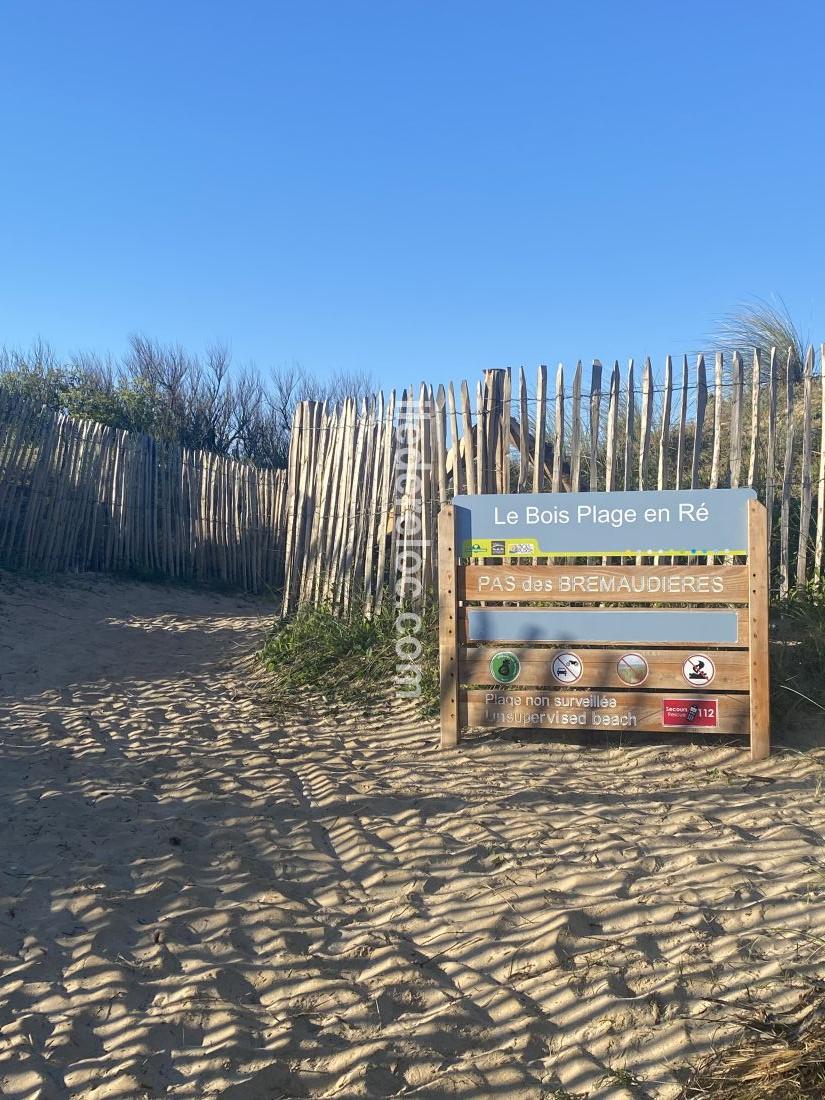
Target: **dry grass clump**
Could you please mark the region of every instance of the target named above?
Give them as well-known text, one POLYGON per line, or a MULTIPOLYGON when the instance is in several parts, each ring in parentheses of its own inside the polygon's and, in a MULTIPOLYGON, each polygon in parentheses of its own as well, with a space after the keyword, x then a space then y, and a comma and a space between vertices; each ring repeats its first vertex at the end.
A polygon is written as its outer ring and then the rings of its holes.
POLYGON ((698 1066, 684 1093, 684 1100, 823 1100, 825 1096, 825 987, 816 990, 815 997, 794 1020, 780 1020, 774 1017, 749 1022, 748 1030, 755 1034, 736 1045, 715 1054, 698 1066))

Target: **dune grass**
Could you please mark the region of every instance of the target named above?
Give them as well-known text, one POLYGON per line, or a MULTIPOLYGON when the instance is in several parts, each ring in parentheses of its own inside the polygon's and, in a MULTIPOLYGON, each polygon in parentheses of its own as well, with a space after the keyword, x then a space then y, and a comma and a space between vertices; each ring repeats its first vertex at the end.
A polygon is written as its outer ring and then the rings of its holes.
POLYGON ((771 610, 771 678, 772 702, 776 714, 804 710, 825 712, 825 585, 820 581, 811 583, 793 593, 788 601, 774 604, 771 610))
MULTIPOLYGON (((399 673, 399 667, 407 663, 395 648, 404 631, 399 631, 399 609, 388 603, 376 614, 368 614, 364 604, 356 604, 346 615, 327 606, 303 606, 289 619, 276 623, 263 648, 262 660, 271 673, 272 699, 278 709, 287 709, 298 697, 305 699, 309 691, 328 705, 356 705, 368 709, 398 692, 403 699, 409 683, 399 673)), ((420 693, 417 701, 423 716, 433 716, 438 706, 438 660, 437 609, 430 605, 421 614, 421 628, 416 635, 421 644, 421 655, 415 662, 419 670, 420 693)))
POLYGON ((748 1021, 745 1036, 741 1042, 712 1055, 697 1067, 683 1094, 684 1100, 821 1100, 825 1095, 825 997, 821 988, 812 991, 812 997, 796 1020, 768 1016, 748 1021))

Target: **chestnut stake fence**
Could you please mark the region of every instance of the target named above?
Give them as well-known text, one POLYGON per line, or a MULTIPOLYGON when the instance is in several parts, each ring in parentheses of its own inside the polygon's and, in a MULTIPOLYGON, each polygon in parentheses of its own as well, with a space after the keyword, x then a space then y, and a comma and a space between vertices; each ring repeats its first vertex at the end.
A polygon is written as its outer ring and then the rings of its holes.
POLYGON ((287 471, 262 470, 241 462, 44 410, 0 390, 0 563, 28 569, 126 571, 282 592, 285 615, 303 603, 326 603, 343 612, 356 602, 371 611, 400 596, 416 607, 436 585, 438 511, 457 493, 508 493, 752 486, 767 506, 773 592, 784 598, 796 587, 821 580, 825 550, 825 344, 817 360, 809 347, 799 379, 792 360, 758 353, 666 362, 658 373, 649 361, 605 370, 600 362, 539 370, 529 381, 525 369, 488 371, 474 384, 422 385, 336 405, 301 401, 294 414, 287 471))
POLYGON ((571 370, 559 365, 554 375, 541 365, 531 386, 523 369, 489 371, 475 384, 412 387, 357 404, 350 399, 335 407, 305 401, 297 408, 292 431, 286 505, 284 614, 304 603, 327 603, 345 612, 356 597, 371 610, 400 595, 416 606, 437 581, 437 514, 456 493, 566 492, 595 490, 753 487, 768 510, 773 590, 781 596, 821 576, 825 543, 825 391, 822 385, 825 345, 821 347, 817 372, 813 348, 808 348, 799 382, 790 355, 784 363, 774 350, 767 356, 716 353, 710 365, 701 354, 692 365, 685 356, 677 367, 668 356, 659 376, 649 361, 606 370, 595 360, 587 373, 580 362, 571 370))
POLYGON ((42 409, 0 390, 0 563, 17 568, 48 572, 71 570, 138 573, 166 578, 226 584, 257 592, 283 585, 285 471, 262 470, 241 462, 42 409))

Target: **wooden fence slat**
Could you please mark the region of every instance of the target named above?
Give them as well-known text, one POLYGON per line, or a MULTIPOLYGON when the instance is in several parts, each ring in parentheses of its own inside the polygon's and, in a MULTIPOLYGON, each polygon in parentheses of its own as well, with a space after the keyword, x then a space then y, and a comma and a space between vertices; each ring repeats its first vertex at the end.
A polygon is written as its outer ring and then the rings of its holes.
POLYGON ((739 486, 741 470, 742 444, 742 413, 743 391, 743 366, 741 354, 737 351, 733 354, 732 371, 732 389, 730 405, 731 409, 729 435, 729 465, 730 485, 733 489, 739 486))
POLYGON ((676 489, 681 489, 684 466, 685 454, 688 395, 688 379, 689 371, 687 354, 683 358, 680 392, 680 404, 677 437, 676 466, 674 483, 676 489))
POLYGON ((545 446, 546 412, 547 366, 543 364, 538 367, 537 386, 536 413, 534 437, 533 476, 533 492, 538 493, 544 491, 544 475, 545 469, 544 462, 545 446))
POLYGON ((809 346, 805 358, 803 376, 803 414, 802 435, 799 536, 798 541, 796 582, 800 587, 805 584, 807 573, 807 562, 810 540, 810 528, 812 493, 811 467, 812 459, 811 436, 813 367, 813 347, 809 346))
POLYGON ((508 368, 502 375, 502 400, 501 425, 499 445, 500 449, 500 467, 502 472, 499 483, 498 491, 505 494, 510 492, 511 484, 511 468, 510 457, 511 435, 511 404, 512 396, 511 389, 512 383, 511 372, 508 368))
POLYGON ((465 469, 466 493, 473 496, 480 491, 477 486, 475 464, 475 439, 473 427, 468 385, 466 381, 461 381, 461 391, 465 469))
POLYGON ((571 491, 576 493, 580 490, 581 456, 581 398, 582 364, 579 359, 574 375, 572 397, 571 422, 571 491))
POLYGON ((640 438, 638 476, 638 490, 644 490, 647 485, 647 472, 650 442, 652 418, 653 387, 652 368, 650 359, 646 358, 643 372, 642 385, 641 423, 640 438))
POLYGON ((720 351, 715 354, 714 406, 712 459, 709 488, 716 488, 719 484, 722 436, 723 380, 723 355, 720 351))
MULTIPOLYGON (((394 389, 390 394, 384 427, 383 452, 383 463, 380 496, 380 512, 377 518, 376 536, 378 547, 375 593, 375 606, 380 609, 382 605, 385 580, 386 558, 390 519, 393 513, 393 496, 395 488, 394 467, 395 442, 394 419, 396 394, 394 389)), ((457 437, 455 426, 455 401, 451 383, 450 390, 452 402, 452 410, 451 421, 456 445, 457 437)), ((454 477, 458 476, 458 463, 454 468, 454 477)))
POLYGON ((527 492, 529 469, 529 420, 527 387, 524 367, 519 368, 519 455, 518 492, 527 492))
POLYGON ((383 413, 383 398, 378 399, 374 396, 368 403, 365 421, 365 436, 361 474, 358 479, 364 490, 360 498, 355 501, 355 528, 356 534, 351 568, 352 578, 352 590, 363 602, 365 608, 370 604, 369 584, 372 570, 365 567, 365 562, 372 560, 372 517, 375 506, 376 480, 380 472, 380 464, 375 455, 379 418, 383 413))
POLYGON ((780 595, 784 600, 788 597, 790 584, 789 527, 793 457, 794 421, 793 412, 793 351, 789 347, 786 364, 785 411, 785 437, 786 441, 782 488, 780 523, 780 595))
POLYGON ((819 473, 817 488, 817 507, 814 576, 817 581, 821 580, 823 565, 823 549, 825 549, 825 342, 820 346, 820 450, 819 473))
POLYGON ((751 404, 750 427, 750 444, 747 483, 748 487, 755 488, 757 473, 757 447, 759 435, 760 419, 761 387, 761 362, 759 349, 754 348, 751 375, 751 404))
POLYGON ((623 489, 628 490, 632 489, 634 455, 633 440, 635 433, 635 399, 634 376, 634 359, 629 359, 626 386, 625 425, 623 475, 623 489))
POLYGON ((602 365, 599 359, 594 359, 592 365, 591 376, 589 426, 590 432, 589 485, 590 491, 598 491, 598 463, 600 420, 602 365))
POLYGON ((487 478, 487 418, 484 391, 480 380, 476 385, 476 477, 477 493, 482 494, 489 492, 489 486, 487 478))
POLYGON ((420 501, 415 510, 420 517, 421 561, 421 572, 425 590, 431 589, 434 570, 432 559, 432 545, 434 541, 433 518, 431 507, 432 491, 432 458, 431 421, 428 408, 430 396, 426 387, 422 383, 419 401, 419 443, 420 473, 416 484, 420 501))
POLYGON ((707 392, 706 370, 704 357, 701 353, 697 359, 696 375, 697 401, 694 441, 691 469, 690 487, 695 490, 699 485, 699 477, 704 421, 707 403, 707 392))
POLYGON ((660 491, 667 488, 669 459, 670 420, 672 397, 672 361, 671 356, 667 354, 665 367, 664 390, 660 433, 657 480, 657 487, 660 491))
POLYGON ((462 453, 460 449, 460 440, 458 426, 458 416, 453 382, 449 382, 447 393, 449 412, 450 434, 450 453, 452 457, 453 495, 457 495, 465 491, 466 485, 466 478, 462 471, 462 453))
MULTIPOLYGON (((671 356, 667 354, 665 367, 664 390, 661 419, 657 476, 657 488, 660 492, 667 487, 669 460, 670 426, 670 419, 672 399, 672 361, 671 356)), ((657 566, 660 561, 660 556, 656 555, 653 560, 657 566)))
POLYGON ((446 415, 446 397, 444 385, 439 385, 435 396, 433 412, 434 444, 438 495, 436 514, 447 502, 447 457, 446 436, 447 432, 446 415))
POLYGON ((555 405, 555 421, 553 455, 552 489, 553 493, 560 493, 562 488, 562 467, 564 443, 564 431, 565 427, 564 414, 564 373, 563 364, 559 363, 556 376, 555 405))
POLYGON ((318 598, 319 577, 323 570, 324 564, 322 552, 330 486, 329 456, 333 445, 329 422, 325 405, 320 405, 318 417, 318 427, 315 438, 315 444, 317 452, 315 480, 313 490, 312 515, 302 598, 314 603, 318 598))
POLYGON ((486 492, 501 492, 499 487, 503 480, 501 441, 502 413, 502 392, 503 370, 489 370, 485 372, 484 397, 486 427, 486 449, 485 474, 486 492))
POLYGON ((769 360, 768 399, 768 428, 766 460, 765 499, 769 539, 774 526, 773 520, 776 462, 776 440, 778 373, 776 348, 771 348, 769 360))
POLYGON ((619 365, 617 360, 611 373, 608 408, 605 449, 605 490, 609 492, 615 490, 616 446, 618 423, 618 414, 620 375, 619 365))

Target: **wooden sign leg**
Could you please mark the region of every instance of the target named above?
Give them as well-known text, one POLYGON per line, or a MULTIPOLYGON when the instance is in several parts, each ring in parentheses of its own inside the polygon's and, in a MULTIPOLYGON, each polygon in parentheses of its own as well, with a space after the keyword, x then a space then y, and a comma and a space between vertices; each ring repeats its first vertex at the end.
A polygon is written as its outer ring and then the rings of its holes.
POLYGON ((440 749, 454 748, 460 740, 460 727, 458 701, 458 661, 457 616, 458 604, 454 507, 447 504, 439 513, 438 526, 439 653, 440 663, 440 716, 441 726, 440 749))
POLYGON ((768 617, 769 585, 767 558, 767 514, 764 505, 751 499, 748 512, 749 637, 750 730, 751 759, 755 761, 766 759, 770 754, 769 650, 769 621, 768 617))

